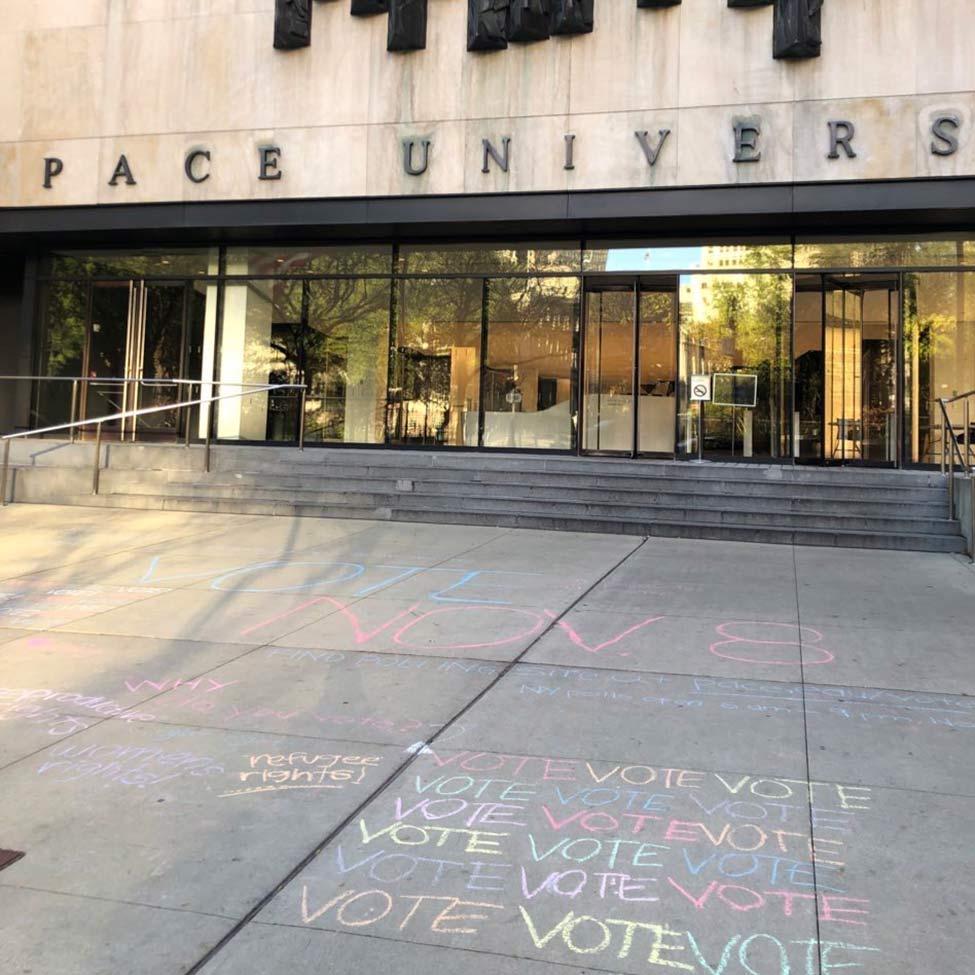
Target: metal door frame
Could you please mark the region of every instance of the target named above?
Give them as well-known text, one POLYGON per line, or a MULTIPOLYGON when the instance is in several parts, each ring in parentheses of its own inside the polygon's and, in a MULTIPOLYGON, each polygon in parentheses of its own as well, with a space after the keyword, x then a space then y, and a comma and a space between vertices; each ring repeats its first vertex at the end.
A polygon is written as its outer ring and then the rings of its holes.
POLYGON ((641 325, 640 298, 643 293, 664 292, 673 293, 674 371, 674 396, 679 405, 680 361, 679 352, 680 332, 678 315, 680 276, 676 274, 654 274, 637 272, 611 273, 585 274, 583 278, 580 326, 578 389, 579 393, 577 454, 581 456, 645 458, 667 458, 676 459, 679 428, 679 409, 675 409, 675 418, 673 432, 673 449, 669 452, 641 452, 639 448, 640 350, 641 325), (632 301, 631 391, 633 403, 630 444, 629 450, 585 449, 586 427, 587 348, 589 341, 589 302, 591 294, 630 290, 632 301), (655 279, 667 283, 668 287, 652 287, 647 283, 655 279))

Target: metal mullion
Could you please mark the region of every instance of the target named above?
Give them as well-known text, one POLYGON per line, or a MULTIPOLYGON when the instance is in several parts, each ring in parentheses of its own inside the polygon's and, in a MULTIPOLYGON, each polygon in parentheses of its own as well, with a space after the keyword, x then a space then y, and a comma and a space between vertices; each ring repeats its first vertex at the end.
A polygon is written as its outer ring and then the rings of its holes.
POLYGON ((477 447, 482 449, 485 424, 484 393, 487 372, 488 339, 489 317, 489 280, 485 277, 482 282, 482 301, 480 339, 478 402, 478 426, 477 447))
POLYGON ((632 388, 631 395, 633 406, 631 458, 636 458, 639 448, 639 409, 640 405, 639 392, 639 365, 640 323, 639 302, 641 289, 639 279, 634 277, 632 285, 632 314, 633 324, 631 373, 632 377, 632 388))

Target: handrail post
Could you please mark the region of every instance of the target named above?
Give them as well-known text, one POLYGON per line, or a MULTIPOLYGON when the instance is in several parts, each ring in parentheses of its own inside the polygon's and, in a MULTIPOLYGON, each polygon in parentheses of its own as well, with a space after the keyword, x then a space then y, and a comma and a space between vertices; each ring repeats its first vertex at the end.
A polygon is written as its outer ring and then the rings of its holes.
POLYGON ((210 473, 211 432, 210 418, 208 415, 208 421, 206 425, 206 432, 204 450, 204 473, 210 473))
MULTIPOLYGON (((73 425, 77 416, 78 396, 78 379, 72 380, 71 404, 70 421, 73 425)), ((76 428, 72 426, 70 430, 70 442, 74 443, 76 439, 76 428)))
POLYGON ((963 436, 964 450, 964 461, 966 472, 970 469, 971 465, 970 444, 970 399, 964 400, 964 432, 963 436))
POLYGON ((969 555, 972 562, 975 563, 975 470, 969 477, 970 492, 969 503, 970 525, 970 532, 969 555))
POLYGON ((2 469, 0 473, 0 506, 6 506, 7 503, 6 492, 8 477, 10 446, 11 441, 7 438, 4 442, 2 469))
POLYGON ((305 413, 307 393, 307 386, 301 388, 300 397, 298 442, 299 450, 303 451, 304 447, 305 433, 305 413))
POLYGON ((96 435, 92 484, 92 495, 98 495, 99 491, 100 467, 101 442, 102 436, 102 422, 96 423, 96 435))
MULTIPOLYGON (((192 422, 192 408, 190 407, 185 414, 185 423, 184 446, 188 449, 190 445, 192 422)), ((191 381, 189 388, 189 400, 191 403, 194 398, 193 393, 194 385, 191 381)))
POLYGON ((949 520, 954 520, 955 516, 954 493, 954 435, 952 431, 952 440, 948 456, 948 512, 949 520))

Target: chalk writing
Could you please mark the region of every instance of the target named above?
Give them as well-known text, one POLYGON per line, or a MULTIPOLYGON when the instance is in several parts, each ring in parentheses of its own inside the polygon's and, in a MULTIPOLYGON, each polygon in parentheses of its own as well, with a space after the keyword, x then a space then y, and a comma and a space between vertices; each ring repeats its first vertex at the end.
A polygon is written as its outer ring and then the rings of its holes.
POLYGON ((87 616, 117 608, 150 596, 166 592, 166 589, 132 586, 95 585, 91 586, 64 588, 7 590, 0 592, 0 617, 12 625, 27 628, 47 628, 65 624, 87 616))
POLYGON ((249 756, 247 769, 239 773, 239 781, 247 784, 245 788, 220 794, 220 798, 298 789, 340 789, 350 784, 361 784, 365 779, 368 770, 376 767, 381 760, 379 756, 368 756, 293 752, 288 754, 262 754, 249 756))
POLYGON ((126 722, 142 722, 154 720, 154 715, 138 712, 105 697, 50 689, 25 689, 0 687, 0 703, 7 702, 15 703, 37 701, 47 701, 69 705, 73 707, 91 711, 103 717, 114 717, 126 722))
POLYGON ((194 690, 200 690, 205 694, 216 692, 238 683, 236 680, 223 683, 208 677, 200 677, 191 680, 179 679, 156 681, 145 679, 130 678, 124 682, 127 690, 131 692, 138 692, 144 688, 148 688, 160 692, 184 687, 194 690))
POLYGON ((49 736, 60 737, 91 728, 97 720, 69 714, 59 709, 26 702, 7 702, 0 703, 0 721, 20 719, 27 723, 45 727, 49 736))
POLYGON ((447 752, 428 746, 419 751, 414 767, 346 828, 302 880, 298 913, 303 924, 438 944, 447 936, 461 936, 471 947, 558 962, 585 954, 609 971, 644 965, 715 975, 820 975, 882 957, 869 938, 874 905, 849 885, 846 860, 865 816, 874 815, 876 795, 868 787, 757 774, 734 774, 637 762, 610 762, 524 754, 468 751, 447 752))
POLYGON ((224 771, 223 766, 213 758, 186 751, 171 751, 159 748, 130 745, 102 745, 67 742, 53 747, 37 767, 37 773, 57 783, 66 783, 85 779, 102 781, 106 786, 113 783, 142 789, 184 776, 202 777, 220 774, 224 771))
POLYGON ((928 729, 975 730, 975 698, 932 693, 770 681, 628 673, 524 664, 516 666, 514 691, 518 696, 594 700, 622 708, 640 708, 647 705, 713 714, 721 713, 807 715, 811 721, 854 722, 864 725, 896 724, 928 729))

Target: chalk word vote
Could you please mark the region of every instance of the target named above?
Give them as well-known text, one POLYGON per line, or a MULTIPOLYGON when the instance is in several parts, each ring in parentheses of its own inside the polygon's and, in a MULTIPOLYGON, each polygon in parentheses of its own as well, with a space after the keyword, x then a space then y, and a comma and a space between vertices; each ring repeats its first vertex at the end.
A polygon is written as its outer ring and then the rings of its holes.
POLYGON ((249 756, 247 771, 239 772, 239 781, 247 784, 245 788, 220 794, 225 797, 299 789, 340 789, 350 784, 362 784, 369 769, 375 768, 382 759, 378 756, 367 756, 294 752, 287 754, 262 754, 249 756))

